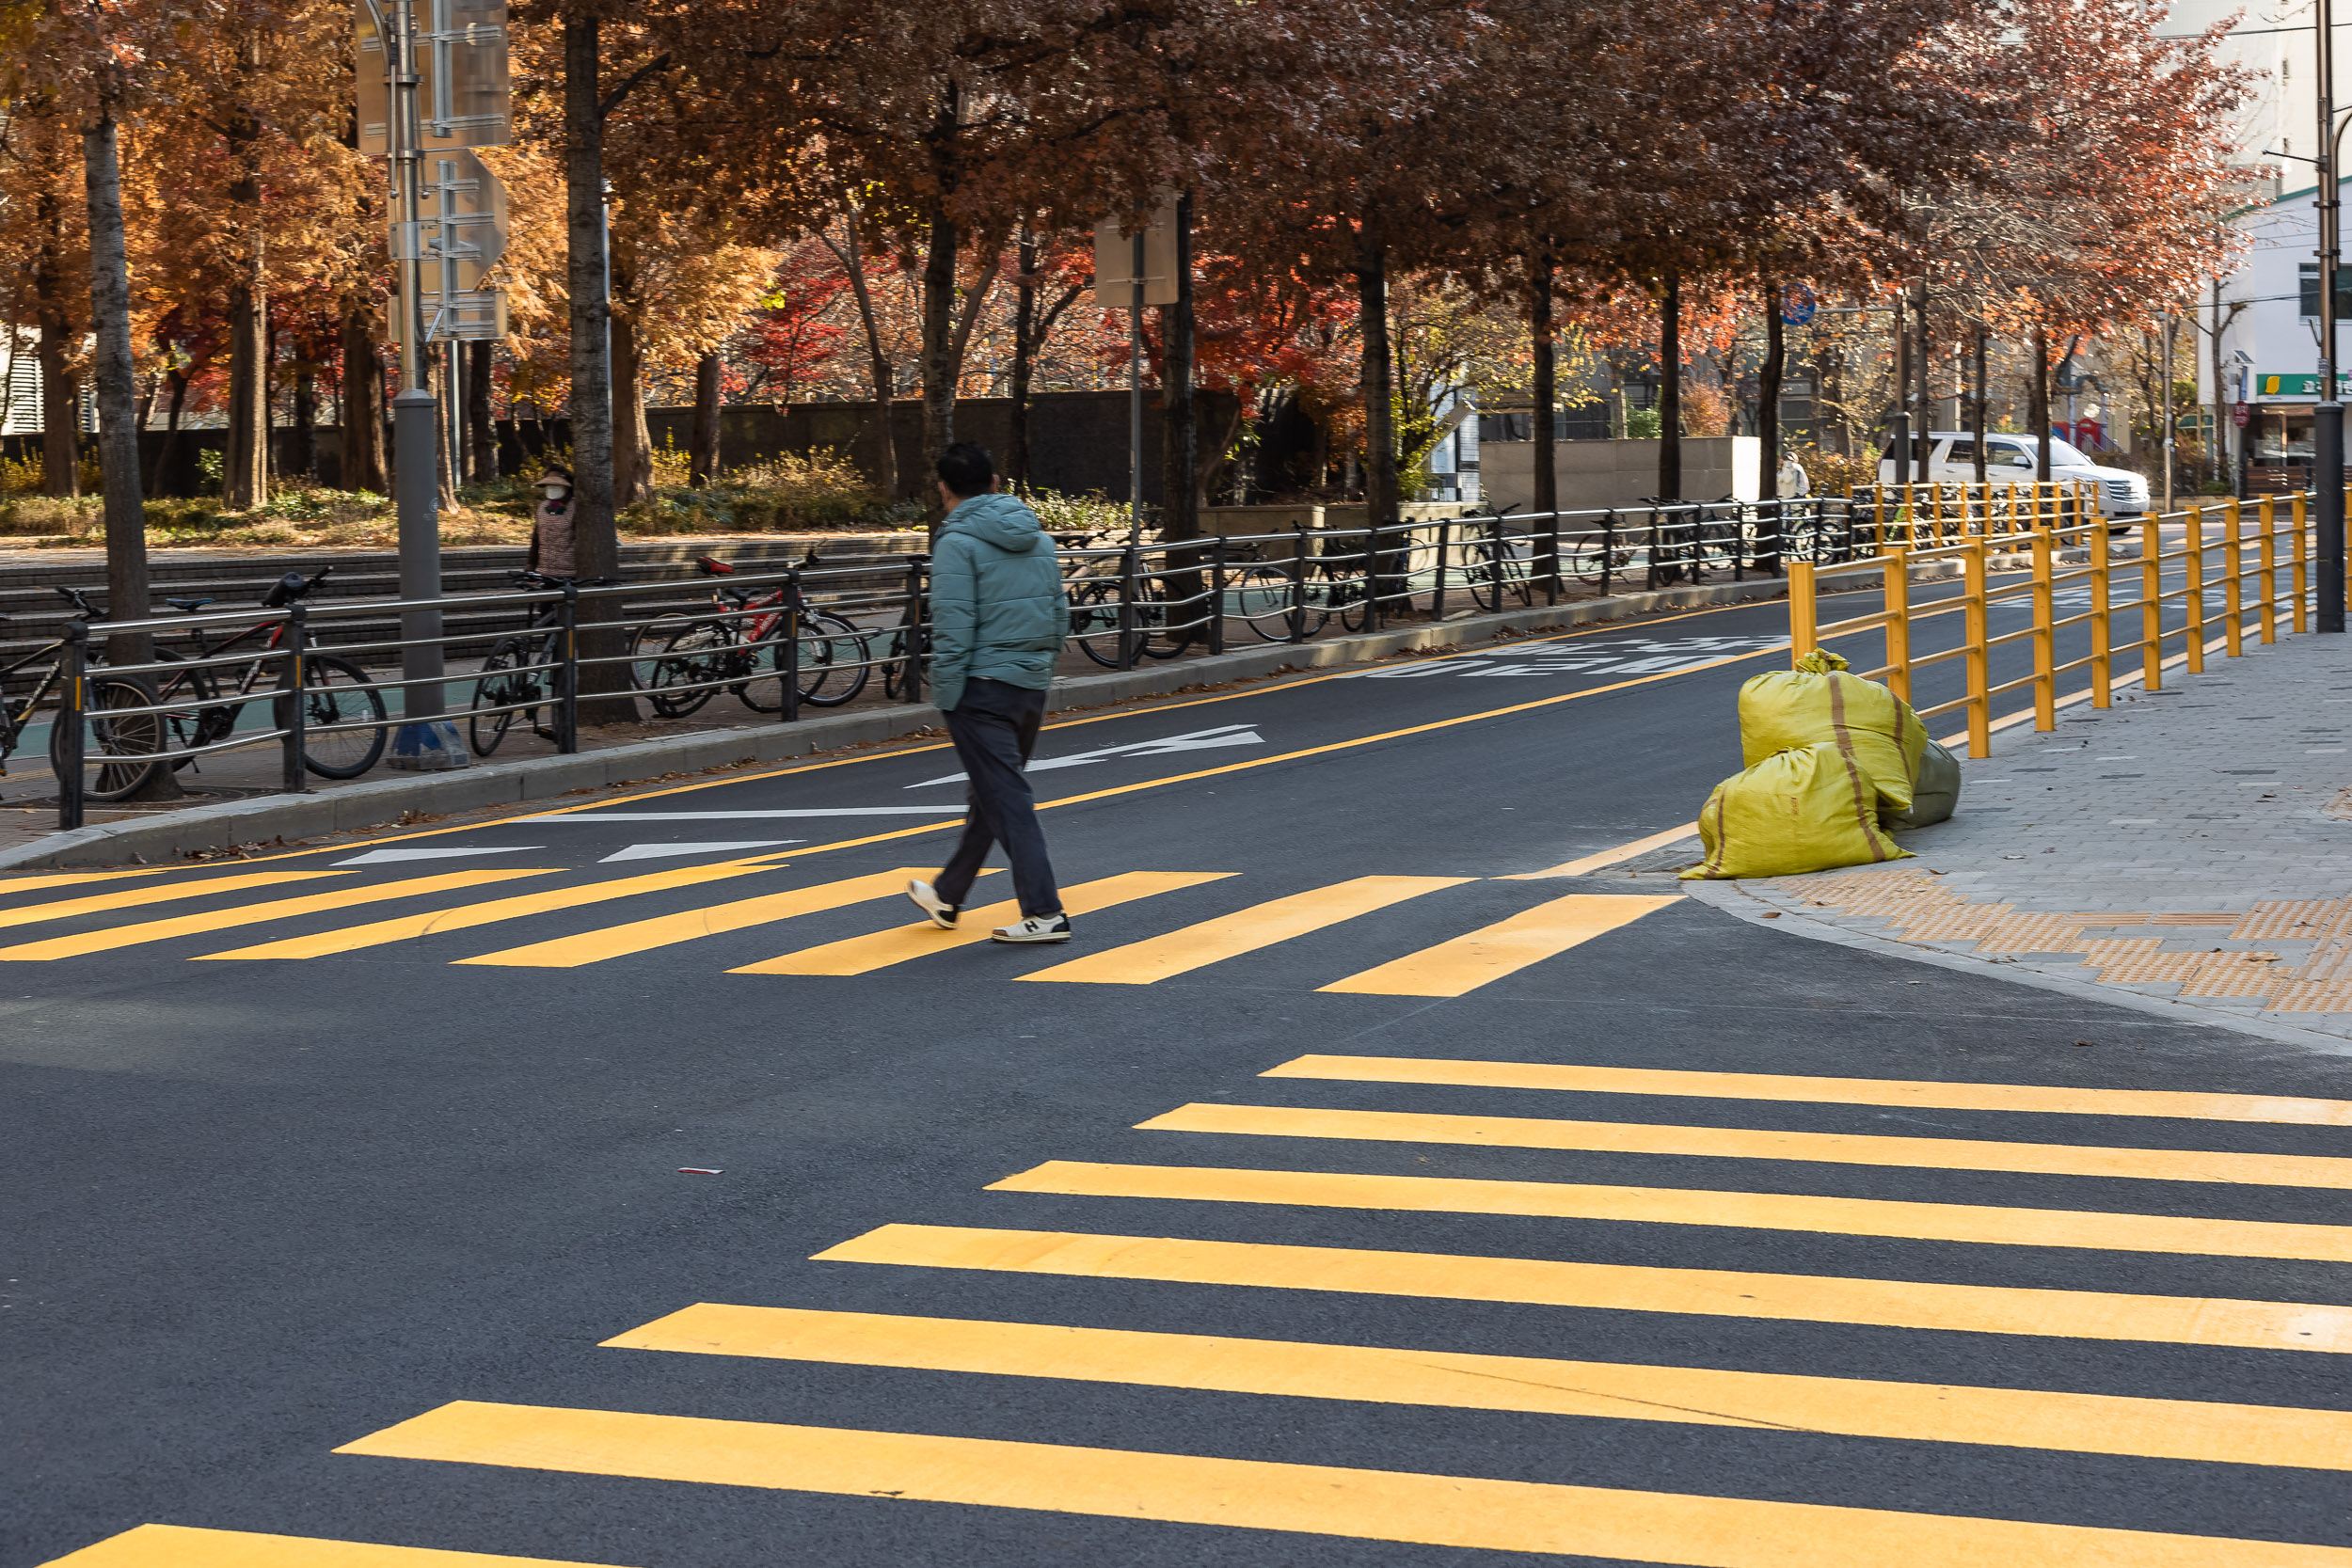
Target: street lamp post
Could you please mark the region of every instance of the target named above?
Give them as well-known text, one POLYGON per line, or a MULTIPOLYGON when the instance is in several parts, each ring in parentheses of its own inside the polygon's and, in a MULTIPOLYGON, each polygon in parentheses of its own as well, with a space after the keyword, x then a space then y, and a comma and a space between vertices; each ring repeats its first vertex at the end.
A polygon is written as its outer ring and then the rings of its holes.
POLYGON ((2341 634, 2345 630, 2344 405, 2339 396, 2336 365, 2336 278, 2340 259, 2340 203, 2333 102, 2332 0, 2316 0, 2316 91, 2319 123, 2319 166, 2315 205, 2318 221, 2320 351, 2318 359, 2319 399, 2315 411, 2313 450, 2318 593, 2315 630, 2341 634))

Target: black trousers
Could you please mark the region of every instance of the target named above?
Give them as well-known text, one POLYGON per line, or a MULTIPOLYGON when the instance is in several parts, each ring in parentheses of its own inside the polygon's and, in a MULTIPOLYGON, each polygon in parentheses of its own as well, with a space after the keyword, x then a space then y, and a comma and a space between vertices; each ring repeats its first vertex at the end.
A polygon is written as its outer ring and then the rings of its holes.
POLYGON ((967 815, 961 837, 933 885, 939 898, 962 905, 993 845, 1001 843, 1009 861, 1017 901, 1025 917, 1059 913, 1061 902, 1034 809, 1034 796, 1024 769, 1033 752, 1045 709, 1046 692, 988 679, 968 680, 959 705, 946 714, 949 734, 967 776, 967 815))

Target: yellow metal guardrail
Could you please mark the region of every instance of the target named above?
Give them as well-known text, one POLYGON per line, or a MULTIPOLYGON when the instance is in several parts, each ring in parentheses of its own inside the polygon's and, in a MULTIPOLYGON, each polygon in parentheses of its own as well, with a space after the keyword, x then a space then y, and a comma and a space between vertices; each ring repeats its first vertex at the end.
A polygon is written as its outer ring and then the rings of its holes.
POLYGON ((2055 730, 2060 677, 2088 667, 2091 704, 2106 708, 2117 685, 2137 677, 2149 690, 2160 690, 2167 641, 2178 639, 2188 673, 2202 672, 2208 638, 2206 598, 2218 591, 2224 652, 2239 656, 2249 619, 2261 643, 2275 642, 2282 614, 2296 634, 2307 630, 2312 561, 2310 495, 2206 503, 2125 524, 2110 524, 2090 509, 2072 523, 1976 534, 1923 548, 1891 541, 1879 555, 1831 566, 1791 561, 1788 570, 1792 663, 1829 639, 1883 629, 1888 662, 1860 674, 1881 679, 1908 703, 1914 670, 1954 659, 1963 664, 1965 696, 1918 710, 1922 719, 1964 709, 1970 756, 1989 756, 1993 698, 2030 685, 2037 730, 2055 730), (1883 574, 1883 609, 1872 614, 1821 624, 1819 600, 1825 579, 1869 571, 1883 574), (1914 607, 1910 571, 1924 562, 1959 562, 1963 590, 1954 598, 1914 607), (1958 647, 1915 657, 1912 630, 1921 621, 1958 615, 1963 634, 1958 647), (2033 673, 1995 685, 1990 683, 1991 650, 2014 641, 2031 644, 2033 673), (2138 636, 2117 642, 2114 621, 2134 607, 2114 603, 2118 577, 2137 585, 2138 636), (2031 605, 2032 626, 1994 637, 1988 628, 1993 606, 2016 601, 2031 605), (2090 626, 2090 655, 2057 663, 2057 634, 2077 625, 2090 626), (1994 585, 1992 558, 1996 549, 2028 555, 2026 576, 1994 585), (2091 609, 2061 619, 2054 613, 2058 590, 2087 583, 2091 609), (2114 555, 2109 530, 2136 531, 2141 545, 2136 557, 2114 555), (2184 606, 2185 626, 2167 632, 2161 622, 2168 600, 2184 606), (2087 561, 2061 568, 2057 555, 2074 545, 2085 548, 2087 561), (2165 568, 2183 562, 2181 586, 2164 588, 2165 568), (2163 534, 2180 529, 2180 548, 2164 551, 2163 534), (2137 675, 2117 675, 2116 666, 2136 657, 2137 675))
POLYGON ((2079 481, 2042 483, 1926 483, 1867 486, 1874 528, 1872 537, 1883 542, 1900 542, 1913 548, 1957 542, 1968 536, 2019 534, 2037 528, 2074 528, 2101 514, 2101 498, 2095 483, 2079 481))

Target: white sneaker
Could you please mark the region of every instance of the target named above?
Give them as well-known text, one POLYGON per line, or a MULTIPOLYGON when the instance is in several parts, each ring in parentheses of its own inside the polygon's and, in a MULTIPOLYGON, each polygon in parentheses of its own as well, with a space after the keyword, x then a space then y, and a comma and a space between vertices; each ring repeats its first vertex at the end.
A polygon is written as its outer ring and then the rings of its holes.
POLYGON ((1066 914, 1057 912, 1050 915, 1026 917, 1017 924, 993 929, 991 936, 993 942, 1007 943, 1057 943, 1070 942, 1073 934, 1071 924, 1066 914))
POLYGON ((938 897, 930 883, 918 879, 909 879, 904 895, 924 911, 934 927, 950 929, 956 927, 960 916, 961 906, 945 902, 938 897))

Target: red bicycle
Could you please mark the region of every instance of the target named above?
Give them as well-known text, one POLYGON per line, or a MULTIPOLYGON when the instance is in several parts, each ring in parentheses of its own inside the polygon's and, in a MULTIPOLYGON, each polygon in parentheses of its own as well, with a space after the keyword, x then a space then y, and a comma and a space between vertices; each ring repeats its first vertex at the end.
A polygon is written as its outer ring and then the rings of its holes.
MULTIPOLYGON (((755 594, 721 585, 712 597, 730 613, 701 619, 679 613, 660 616, 638 628, 630 648, 635 682, 657 715, 677 719, 697 711, 721 689, 731 692, 755 712, 780 712, 787 636, 797 646, 799 702, 815 706, 841 706, 864 690, 870 674, 870 633, 837 614, 795 604, 788 586, 755 594)), ((695 562, 701 575, 720 578, 737 571, 730 563, 705 554, 695 562)), ((818 564, 813 552, 798 564, 803 571, 818 564)))

